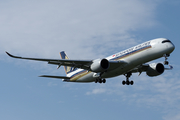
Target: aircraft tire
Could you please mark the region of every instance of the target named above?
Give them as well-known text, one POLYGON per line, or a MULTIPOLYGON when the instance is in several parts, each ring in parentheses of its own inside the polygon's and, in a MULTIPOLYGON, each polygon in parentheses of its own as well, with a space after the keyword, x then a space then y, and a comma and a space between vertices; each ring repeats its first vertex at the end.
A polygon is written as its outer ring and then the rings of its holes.
POLYGON ((164 65, 168 65, 170 63, 168 61, 164 61, 164 65))
POLYGON ((102 81, 103 80, 99 79, 99 83, 102 83, 102 81))
POLYGON ((104 83, 106 83, 106 80, 104 79, 101 81, 104 83))
POLYGON ((131 81, 130 84, 133 85, 134 83, 134 81, 131 81))
POLYGON ((122 84, 123 85, 127 84, 126 83, 123 79, 122 84))

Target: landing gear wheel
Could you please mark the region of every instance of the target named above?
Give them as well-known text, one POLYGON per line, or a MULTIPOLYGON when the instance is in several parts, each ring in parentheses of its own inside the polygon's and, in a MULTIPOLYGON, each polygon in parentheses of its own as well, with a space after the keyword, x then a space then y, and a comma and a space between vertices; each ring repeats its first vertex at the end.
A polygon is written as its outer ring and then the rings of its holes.
POLYGON ((101 81, 104 83, 106 83, 106 80, 104 79, 101 81))
POLYGON ((97 83, 106 83, 106 79, 97 78, 94 82, 97 83))
POLYGON ((125 85, 133 85, 134 83, 134 81, 129 81, 129 77, 130 78, 132 74, 133 73, 129 72, 125 74, 124 74, 126 78, 126 81, 123 80, 122 83, 123 85, 127 84, 125 85))
POLYGON ((171 54, 164 54, 165 59, 164 64, 164 65, 168 65, 169 63, 167 60, 170 55, 171 54))
POLYGON ((168 65, 170 63, 168 61, 164 61, 164 65, 168 65))
POLYGON ((127 83, 123 80, 122 83, 124 85, 127 83))
POLYGON ((133 85, 134 83, 134 81, 131 81, 130 84, 133 85))

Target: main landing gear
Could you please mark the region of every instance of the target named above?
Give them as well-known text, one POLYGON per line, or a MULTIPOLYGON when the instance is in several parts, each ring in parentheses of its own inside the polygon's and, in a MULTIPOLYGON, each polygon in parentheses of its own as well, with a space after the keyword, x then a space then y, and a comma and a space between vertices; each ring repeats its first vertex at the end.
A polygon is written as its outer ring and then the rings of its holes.
POLYGON ((170 55, 168 54, 164 54, 165 59, 164 64, 164 65, 168 65, 169 63, 167 60, 170 55))
POLYGON ((97 78, 95 81, 95 83, 99 82, 100 83, 106 83, 106 80, 105 79, 97 78))
POLYGON ((124 74, 126 78, 126 82, 125 80, 123 81, 122 82, 123 85, 126 85, 124 84, 129 85, 133 85, 134 83, 134 81, 129 81, 130 76, 131 78, 132 73, 130 72, 126 74, 124 74))

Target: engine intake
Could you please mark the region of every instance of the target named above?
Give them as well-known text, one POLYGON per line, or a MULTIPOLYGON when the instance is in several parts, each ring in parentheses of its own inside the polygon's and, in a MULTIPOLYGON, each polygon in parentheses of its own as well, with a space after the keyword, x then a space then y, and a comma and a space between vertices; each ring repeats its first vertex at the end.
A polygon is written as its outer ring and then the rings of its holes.
POLYGON ((98 59, 94 60, 90 67, 91 71, 98 73, 99 72, 103 72, 109 68, 109 61, 106 59, 98 59))
POLYGON ((161 75, 164 71, 164 65, 161 63, 153 63, 149 65, 149 67, 146 72, 148 76, 152 77, 155 76, 161 75))

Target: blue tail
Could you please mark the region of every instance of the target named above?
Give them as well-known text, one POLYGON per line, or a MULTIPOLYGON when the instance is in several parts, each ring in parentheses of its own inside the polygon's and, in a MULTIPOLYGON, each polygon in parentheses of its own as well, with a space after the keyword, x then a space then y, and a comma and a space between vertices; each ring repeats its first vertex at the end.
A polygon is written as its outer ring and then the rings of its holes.
MULTIPOLYGON (((72 67, 68 66, 64 66, 64 67, 66 74, 68 74, 76 70, 77 69, 75 69, 72 67)), ((60 53, 61 59, 69 59, 65 52, 63 51, 61 52, 60 53)))

